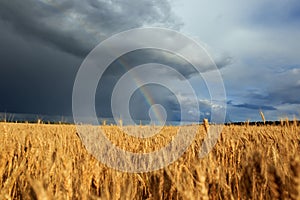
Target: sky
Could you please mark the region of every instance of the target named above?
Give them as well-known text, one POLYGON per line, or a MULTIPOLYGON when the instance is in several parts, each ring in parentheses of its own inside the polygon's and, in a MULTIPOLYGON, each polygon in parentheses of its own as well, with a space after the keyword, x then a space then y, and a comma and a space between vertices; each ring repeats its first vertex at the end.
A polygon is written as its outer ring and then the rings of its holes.
MULTIPOLYGON (((76 75, 84 59, 97 44, 113 35, 133 28, 150 27, 161 27, 179 31, 204 45, 219 69, 224 82, 227 98, 227 108, 226 121, 260 120, 259 110, 263 111, 267 120, 276 120, 287 117, 291 118, 295 117, 300 118, 300 42, 300 2, 296 0, 249 0, 245 1, 223 0, 172 0, 90 0, 86 1, 76 0, 1 0, 0 8, 0 112, 4 113, 33 114, 55 116, 72 116, 72 92, 76 75)), ((196 76, 191 66, 171 53, 148 49, 128 53, 112 64, 101 79, 95 96, 97 116, 107 118, 112 117, 110 105, 112 89, 120 77, 134 66, 147 63, 156 62, 172 66, 191 82, 197 94, 201 118, 209 118, 212 105, 205 83, 201 78, 196 76)), ((179 100, 188 107, 192 100, 189 95, 184 93, 184 88, 180 87, 181 79, 171 74, 165 74, 164 79, 178 86, 178 91, 173 92, 160 86, 150 85, 136 91, 131 98, 129 107, 132 118, 145 120, 149 119, 148 111, 151 106, 141 91, 147 91, 155 104, 161 104, 165 108, 168 120, 175 121, 180 119, 178 112, 180 111, 179 100)))

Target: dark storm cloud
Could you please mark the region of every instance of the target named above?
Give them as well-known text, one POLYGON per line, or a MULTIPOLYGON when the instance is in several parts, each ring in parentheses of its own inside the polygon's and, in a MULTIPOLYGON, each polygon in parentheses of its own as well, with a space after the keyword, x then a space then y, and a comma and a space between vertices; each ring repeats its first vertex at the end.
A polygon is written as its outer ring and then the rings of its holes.
MULTIPOLYGON (((108 69, 106 74, 109 75, 119 77, 134 67, 140 65, 147 63, 158 63, 169 66, 175 69, 182 75, 186 78, 189 78, 198 73, 198 72, 190 63, 178 56, 172 53, 161 50, 155 49, 145 49, 132 51, 122 56, 110 65, 108 69)), ((165 75, 170 77, 168 78, 174 78, 176 75, 168 73, 168 74, 163 70, 161 70, 160 75, 161 76, 165 75)))
POLYGON ((171 8, 168 2, 160 0, 150 1, 133 0, 111 1, 103 1, 91 0, 87 1, 75 0, 55 1, 19 0, 13 1, 5 0, 0 2, 0 15, 2 19, 10 23, 19 34, 47 43, 59 49, 78 56, 84 56, 98 43, 112 34, 132 28, 150 25, 155 25, 178 29, 181 24, 172 13, 171 8))
MULTIPOLYGON (((71 107, 70 103, 73 84, 77 69, 80 64, 81 60, 69 54, 63 53, 31 41, 25 40, 7 28, 5 29, 0 29, 0 42, 2 46, 0 49, 0 71, 0 90, 1 94, 0 105, 0 110, 2 111, 20 113, 43 113, 63 115, 71 115, 71 107)), ((3 25, 0 20, 1 28, 3 25)))
MULTIPOLYGON (((115 33, 132 28, 153 25, 178 29, 181 23, 172 12, 168 1, 157 0, 153 1, 132 1, 127 0, 117 1, 73 1, 69 0, 59 1, 18 0, 14 1, 5 0, 0 2, 0 70, 0 91, 1 95, 0 104, 0 112, 31 113, 58 115, 71 115, 72 95, 73 85, 77 71, 85 55, 100 41, 115 33)), ((105 95, 111 95, 110 91, 111 77, 106 77, 108 81, 105 95)), ((110 102, 101 105, 109 108, 110 102)))

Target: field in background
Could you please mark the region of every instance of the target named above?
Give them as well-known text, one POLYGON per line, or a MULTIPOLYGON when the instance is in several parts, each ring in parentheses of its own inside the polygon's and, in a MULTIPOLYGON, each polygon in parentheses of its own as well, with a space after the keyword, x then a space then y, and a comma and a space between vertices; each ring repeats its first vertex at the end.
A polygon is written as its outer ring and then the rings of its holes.
MULTIPOLYGON (((204 127, 200 126, 195 140, 191 146, 181 158, 164 169, 154 172, 134 174, 118 172, 103 165, 87 152, 76 133, 76 127, 71 125, 22 124, 7 123, 0 123, 0 199, 300 199, 300 127, 293 123, 289 124, 285 123, 281 125, 250 126, 246 124, 242 126, 233 125, 225 126, 217 144, 209 155, 202 159, 198 159, 198 153, 206 133, 204 127)), ((129 151, 138 152, 148 152, 165 145, 172 139, 178 127, 172 126, 165 127, 159 135, 146 139, 138 139, 124 135, 116 126, 103 126, 109 139, 117 145, 129 151)))

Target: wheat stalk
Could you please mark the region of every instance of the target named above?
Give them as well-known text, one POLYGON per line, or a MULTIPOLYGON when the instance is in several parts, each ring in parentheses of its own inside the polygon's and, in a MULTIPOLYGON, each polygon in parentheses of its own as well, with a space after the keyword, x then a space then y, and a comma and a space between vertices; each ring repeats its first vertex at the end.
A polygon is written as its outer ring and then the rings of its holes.
POLYGON ((205 127, 205 132, 208 133, 209 128, 209 124, 208 119, 204 118, 203 121, 204 129, 205 127))
POLYGON ((261 110, 260 113, 260 115, 264 124, 264 126, 266 122, 264 114, 261 110))

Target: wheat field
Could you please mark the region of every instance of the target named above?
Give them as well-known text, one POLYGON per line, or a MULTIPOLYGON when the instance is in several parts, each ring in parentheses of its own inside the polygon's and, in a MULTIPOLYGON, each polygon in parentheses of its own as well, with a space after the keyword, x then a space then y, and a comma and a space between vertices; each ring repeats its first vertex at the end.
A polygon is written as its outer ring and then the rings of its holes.
MULTIPOLYGON (((0 124, 0 199, 204 199, 300 199, 300 127, 295 123, 284 123, 277 125, 251 126, 247 124, 241 126, 235 125, 224 126, 222 133, 212 151, 206 157, 199 159, 198 153, 206 133, 206 127, 199 125, 196 137, 192 144, 180 159, 160 170, 146 173, 128 173, 117 171, 106 166, 89 154, 76 133, 76 127, 72 125, 61 125, 18 123, 4 123, 0 124)), ((178 126, 165 126, 158 135, 145 139, 138 139, 124 134, 118 127, 106 125, 102 127, 107 137, 115 144, 129 151, 136 152, 150 152, 167 144, 176 133, 178 126)), ((149 127, 140 126, 141 131, 150 131, 149 127)))

